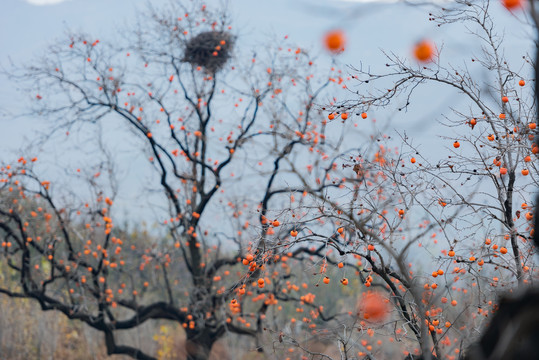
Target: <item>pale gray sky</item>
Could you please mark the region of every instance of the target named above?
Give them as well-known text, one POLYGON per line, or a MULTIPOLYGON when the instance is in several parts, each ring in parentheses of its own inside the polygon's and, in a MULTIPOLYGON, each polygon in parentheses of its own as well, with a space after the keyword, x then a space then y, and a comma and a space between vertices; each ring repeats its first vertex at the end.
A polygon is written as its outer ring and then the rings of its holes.
MULTIPOLYGON (((477 42, 452 27, 439 29, 428 20, 428 7, 412 6, 389 0, 230 0, 236 30, 245 46, 252 46, 271 37, 278 38, 288 34, 293 43, 323 54, 321 39, 326 31, 333 28, 341 28, 346 32, 348 40, 346 51, 340 56, 342 63, 358 66, 362 64, 375 68, 384 64, 381 49, 403 56, 409 56, 415 42, 423 38, 429 38, 439 46, 443 46, 445 59, 457 62, 477 51, 477 42)), ((3 0, 0 15, 0 65, 7 66, 10 58, 15 64, 28 63, 47 51, 47 45, 62 37, 66 29, 80 30, 102 39, 113 37, 117 29, 132 21, 137 10, 145 8, 147 0, 3 0)), ((23 135, 29 133, 37 124, 29 119, 13 119, 12 115, 21 113, 29 99, 15 91, 16 85, 0 77, 0 150, 17 149, 23 141, 23 135)), ((506 55, 517 59, 531 47, 530 34, 517 18, 508 14, 498 1, 494 0, 491 9, 499 25, 506 28, 506 36, 510 51, 506 55)), ((437 97, 426 102, 431 110, 437 104, 444 103, 443 98, 437 97)), ((152 5, 157 7, 170 0, 151 0, 152 5)), ((398 116, 414 119, 417 115, 411 114, 398 116)), ((221 3, 216 0, 209 0, 208 5, 221 3)), ((427 116, 439 116, 438 112, 427 116)), ((385 117, 392 116, 390 111, 385 117)))
MULTIPOLYGON (((346 51, 340 57, 342 63, 357 66, 361 64, 375 68, 384 68, 384 59, 381 49, 403 56, 410 56, 414 44, 420 39, 427 38, 443 48, 445 59, 458 63, 478 50, 477 42, 454 27, 438 29, 434 24, 428 21, 428 8, 387 1, 355 0, 339 1, 317 0, 229 0, 234 19, 235 29, 245 46, 251 46, 272 37, 281 39, 286 34, 293 43, 319 53, 329 61, 329 57, 322 48, 321 40, 326 31, 333 28, 340 28, 346 32, 348 42, 346 51)), ((0 13, 0 64, 7 67, 10 59, 16 64, 30 63, 47 51, 47 45, 62 37, 66 29, 85 31, 100 39, 115 37, 116 30, 133 20, 137 9, 143 10, 148 0, 2 0, 3 9, 0 13)), ((438 145, 436 119, 443 113, 449 113, 448 106, 460 105, 452 99, 453 94, 437 89, 428 88, 418 91, 414 105, 407 114, 397 113, 393 107, 374 113, 381 123, 391 121, 390 126, 419 136, 416 143, 428 151, 429 147, 438 145)), ((12 159, 28 137, 45 124, 40 119, 12 116, 23 112, 31 98, 16 91, 17 84, 8 81, 0 75, 0 161, 12 159)), ((507 57, 518 59, 531 48, 530 34, 517 18, 508 14, 496 0, 492 7, 499 24, 505 28, 508 47, 507 57)), ((169 0, 151 0, 152 5, 157 7, 169 0)), ((216 0, 207 1, 210 7, 216 0)))
MULTIPOLYGON (((347 50, 341 57, 343 63, 357 64, 359 60, 366 64, 379 64, 384 61, 379 49, 384 48, 406 56, 415 42, 423 37, 432 25, 427 20, 425 11, 400 4, 360 4, 340 1, 304 0, 234 0, 229 2, 233 13, 236 30, 247 46, 272 37, 281 39, 285 35, 289 35, 291 41, 305 48, 322 53, 321 40, 327 30, 338 27, 346 31, 348 40, 347 50)), ((85 31, 102 40, 115 35, 116 30, 132 20, 137 9, 145 9, 146 0, 2 0, 4 10, 0 13, 0 64, 8 66, 8 58, 17 64, 28 63, 47 51, 47 45, 62 37, 66 29, 85 31)), ((12 115, 21 113, 29 99, 14 91, 17 85, 0 78, 0 118, 2 129, 0 133, 1 149, 16 149, 23 141, 23 136, 34 127, 20 119, 13 120, 12 115)), ((157 7, 169 0, 151 0, 152 5, 157 7)), ((438 39, 433 33, 432 39, 438 39)))

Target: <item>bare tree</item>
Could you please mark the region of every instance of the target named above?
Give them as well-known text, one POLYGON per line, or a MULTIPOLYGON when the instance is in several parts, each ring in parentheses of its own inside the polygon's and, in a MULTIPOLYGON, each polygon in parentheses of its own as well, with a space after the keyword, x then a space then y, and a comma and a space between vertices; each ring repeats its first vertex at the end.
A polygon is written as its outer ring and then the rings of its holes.
POLYGON ((347 166, 357 172, 357 177, 346 179, 345 186, 351 191, 344 204, 321 197, 326 206, 324 216, 340 220, 347 236, 347 241, 320 240, 335 248, 346 264, 352 254, 366 262, 360 270, 376 276, 374 281, 386 287, 398 313, 396 325, 403 322, 413 333, 424 358, 449 356, 450 351, 462 351, 475 339, 487 318, 497 311, 496 289, 523 290, 533 283, 536 268, 533 258, 533 208, 538 176, 535 157, 539 149, 536 143, 536 102, 530 85, 534 60, 523 53, 522 64, 512 64, 504 56, 504 39, 490 13, 490 1, 470 2, 463 1, 429 14, 429 20, 440 27, 451 25, 465 27, 477 45, 460 67, 444 61, 442 46, 436 47, 427 41, 417 44, 414 59, 402 58, 391 52, 386 52, 385 72, 375 73, 370 66, 351 67, 351 75, 356 83, 347 85, 353 95, 347 100, 326 106, 330 119, 338 119, 339 115, 355 113, 366 118, 370 112, 395 106, 398 111, 406 111, 414 102, 417 90, 424 86, 446 88, 453 98, 466 101, 466 110, 453 106, 440 122, 445 128, 440 140, 439 152, 426 151, 413 136, 401 132, 399 145, 381 133, 376 139, 381 145, 376 153, 348 153, 349 159, 347 166), (430 263, 411 264, 421 256, 428 258, 430 263), (453 333, 460 342, 454 345, 447 339, 453 333))
MULTIPOLYGON (((21 157, 17 163, 2 167, 0 226, 2 230, 2 259, 18 279, 15 288, 0 287, 0 292, 15 298, 29 298, 38 301, 42 309, 59 311, 71 319, 80 320, 104 334, 108 354, 124 354, 139 359, 153 359, 152 355, 133 345, 118 344, 115 333, 135 328, 148 320, 165 319, 183 324, 187 335, 186 347, 187 359, 207 359, 214 342, 230 332, 256 338, 259 350, 265 312, 279 300, 300 302, 299 297, 282 295, 288 274, 277 278, 266 271, 279 257, 274 259, 265 252, 269 244, 317 219, 308 217, 293 224, 278 220, 296 192, 306 207, 310 196, 323 196, 324 191, 339 186, 341 182, 324 182, 293 169, 311 157, 321 177, 329 176, 334 167, 325 160, 339 149, 341 141, 326 140, 320 112, 312 105, 332 83, 327 75, 315 77, 313 61, 303 49, 272 48, 262 62, 253 55, 245 60, 245 53, 231 62, 239 46, 223 10, 213 11, 194 2, 186 5, 175 2, 166 9, 150 9, 136 30, 128 33, 121 44, 110 43, 80 34, 70 34, 68 40, 52 46, 39 64, 13 69, 12 77, 22 82, 35 97, 35 114, 51 119, 53 134, 67 130, 70 135, 90 131, 90 142, 70 146, 95 153, 98 168, 78 169, 86 178, 61 182, 41 178, 37 159, 21 157), (154 208, 164 239, 149 238, 145 248, 130 242, 130 233, 115 226, 115 199, 123 188, 116 176, 114 147, 104 129, 113 121, 122 130, 114 134, 118 140, 135 142, 132 159, 140 152, 149 160, 151 171, 146 185, 150 200, 158 203, 154 208), (243 304, 258 296, 265 301, 252 307, 243 304), (68 191, 73 184, 85 186, 68 191)), ((318 254, 307 247, 295 251, 318 254)))
MULTIPOLYGON (((343 359, 388 357, 439 359, 463 352, 497 308, 496 289, 523 289, 534 281, 532 210, 538 175, 535 158, 536 105, 528 80, 533 61, 525 54, 519 71, 504 58, 503 38, 498 35, 488 2, 459 2, 428 17, 438 26, 466 26, 481 44, 461 68, 444 62, 442 51, 422 42, 416 50, 417 60, 407 60, 387 52, 386 72, 376 73, 358 66, 348 76, 335 65, 322 71, 309 52, 286 42, 247 54, 231 28, 225 11, 175 2, 165 9, 149 9, 134 31, 127 32, 121 43, 108 43, 82 34, 71 34, 68 41, 55 44, 39 64, 12 70, 12 74, 35 97, 35 114, 52 119, 52 133, 85 134, 92 142, 64 146, 94 155, 94 162, 67 180, 43 178, 40 159, 25 156, 2 168, 0 215, 2 263, 10 267, 16 286, 0 282, 0 292, 12 297, 36 299, 44 310, 57 310, 104 333, 108 354, 124 354, 139 359, 153 359, 152 355, 133 344, 118 344, 117 331, 133 329, 150 320, 167 320, 182 324, 186 332, 187 359, 207 359, 214 343, 228 333, 250 336, 256 349, 278 358, 343 359), (352 130, 363 125, 377 108, 407 110, 413 103, 416 89, 429 84, 442 85, 467 102, 468 109, 454 108, 441 121, 447 130, 440 140, 443 158, 424 150, 410 134, 360 136, 352 130), (115 142, 129 142, 129 162, 147 158, 141 206, 151 208, 159 222, 156 233, 147 235, 142 246, 127 229, 117 226, 118 204, 126 187, 118 175, 123 165, 114 150, 115 142), (353 92, 350 100, 338 101, 343 87, 353 92), (471 70, 471 64, 484 70, 482 74, 471 70), (334 348, 321 348, 318 344, 334 344, 334 348)), ((337 32, 329 49, 341 51, 337 32)))

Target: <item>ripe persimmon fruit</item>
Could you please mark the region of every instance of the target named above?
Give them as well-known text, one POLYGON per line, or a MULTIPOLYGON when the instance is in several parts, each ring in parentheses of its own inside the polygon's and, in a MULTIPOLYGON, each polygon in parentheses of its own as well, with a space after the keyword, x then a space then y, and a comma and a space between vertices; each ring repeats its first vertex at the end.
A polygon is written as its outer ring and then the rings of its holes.
POLYGON ((324 38, 324 44, 327 49, 333 53, 337 53, 343 51, 345 46, 346 41, 344 33, 342 30, 334 30, 327 32, 324 38))
POLYGON ((434 49, 431 43, 427 40, 422 40, 415 45, 413 53, 414 53, 414 56, 418 61, 423 62, 428 62, 432 60, 434 53, 434 49))

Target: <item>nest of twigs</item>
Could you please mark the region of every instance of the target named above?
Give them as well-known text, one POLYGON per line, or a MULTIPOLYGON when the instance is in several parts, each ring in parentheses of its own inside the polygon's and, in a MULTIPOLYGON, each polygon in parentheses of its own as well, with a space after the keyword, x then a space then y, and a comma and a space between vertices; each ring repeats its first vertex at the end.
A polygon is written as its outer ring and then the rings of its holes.
POLYGON ((230 33, 219 31, 209 31, 200 33, 188 41, 185 46, 185 54, 182 61, 190 63, 193 66, 200 66, 210 73, 215 73, 222 68, 231 56, 234 43, 234 38, 230 33))

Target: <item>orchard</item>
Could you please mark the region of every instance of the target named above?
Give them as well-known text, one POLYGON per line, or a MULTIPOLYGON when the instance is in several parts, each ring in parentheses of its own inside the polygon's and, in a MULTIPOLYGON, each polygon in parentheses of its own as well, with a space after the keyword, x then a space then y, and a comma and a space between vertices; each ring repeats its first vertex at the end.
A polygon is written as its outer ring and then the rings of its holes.
MULTIPOLYGON (((525 339, 537 337, 522 314, 509 318, 492 354, 478 345, 487 327, 501 324, 500 297, 533 292, 537 278, 534 220, 538 182, 536 130, 535 57, 526 53, 506 59, 504 32, 491 8, 535 31, 535 1, 456 1, 442 6, 417 7, 440 33, 466 29, 473 52, 452 63, 442 43, 428 38, 412 41, 405 56, 381 45, 385 60, 381 67, 340 61, 357 34, 336 27, 320 38, 320 55, 283 35, 254 49, 247 48, 225 8, 196 1, 173 1, 165 8, 146 8, 135 27, 113 41, 74 31, 50 46, 44 56, 26 65, 11 65, 7 74, 31 100, 28 112, 50 125, 47 132, 0 166, 0 298, 23 308, 31 306, 99 335, 101 352, 90 350, 79 358, 187 359, 192 360, 223 359, 532 359, 525 339), (440 89, 451 96, 450 105, 437 110, 433 135, 394 127, 392 118, 416 110, 440 89), (124 215, 139 208, 146 217, 141 221, 124 215), (53 146, 56 156, 41 150, 53 146), (154 333, 140 341, 141 331, 154 333), (124 176, 131 166, 137 176, 124 176)), ((24 358, 3 342, 0 330, 0 359, 24 358)), ((37 358, 41 350, 29 351, 25 358, 37 358)))

